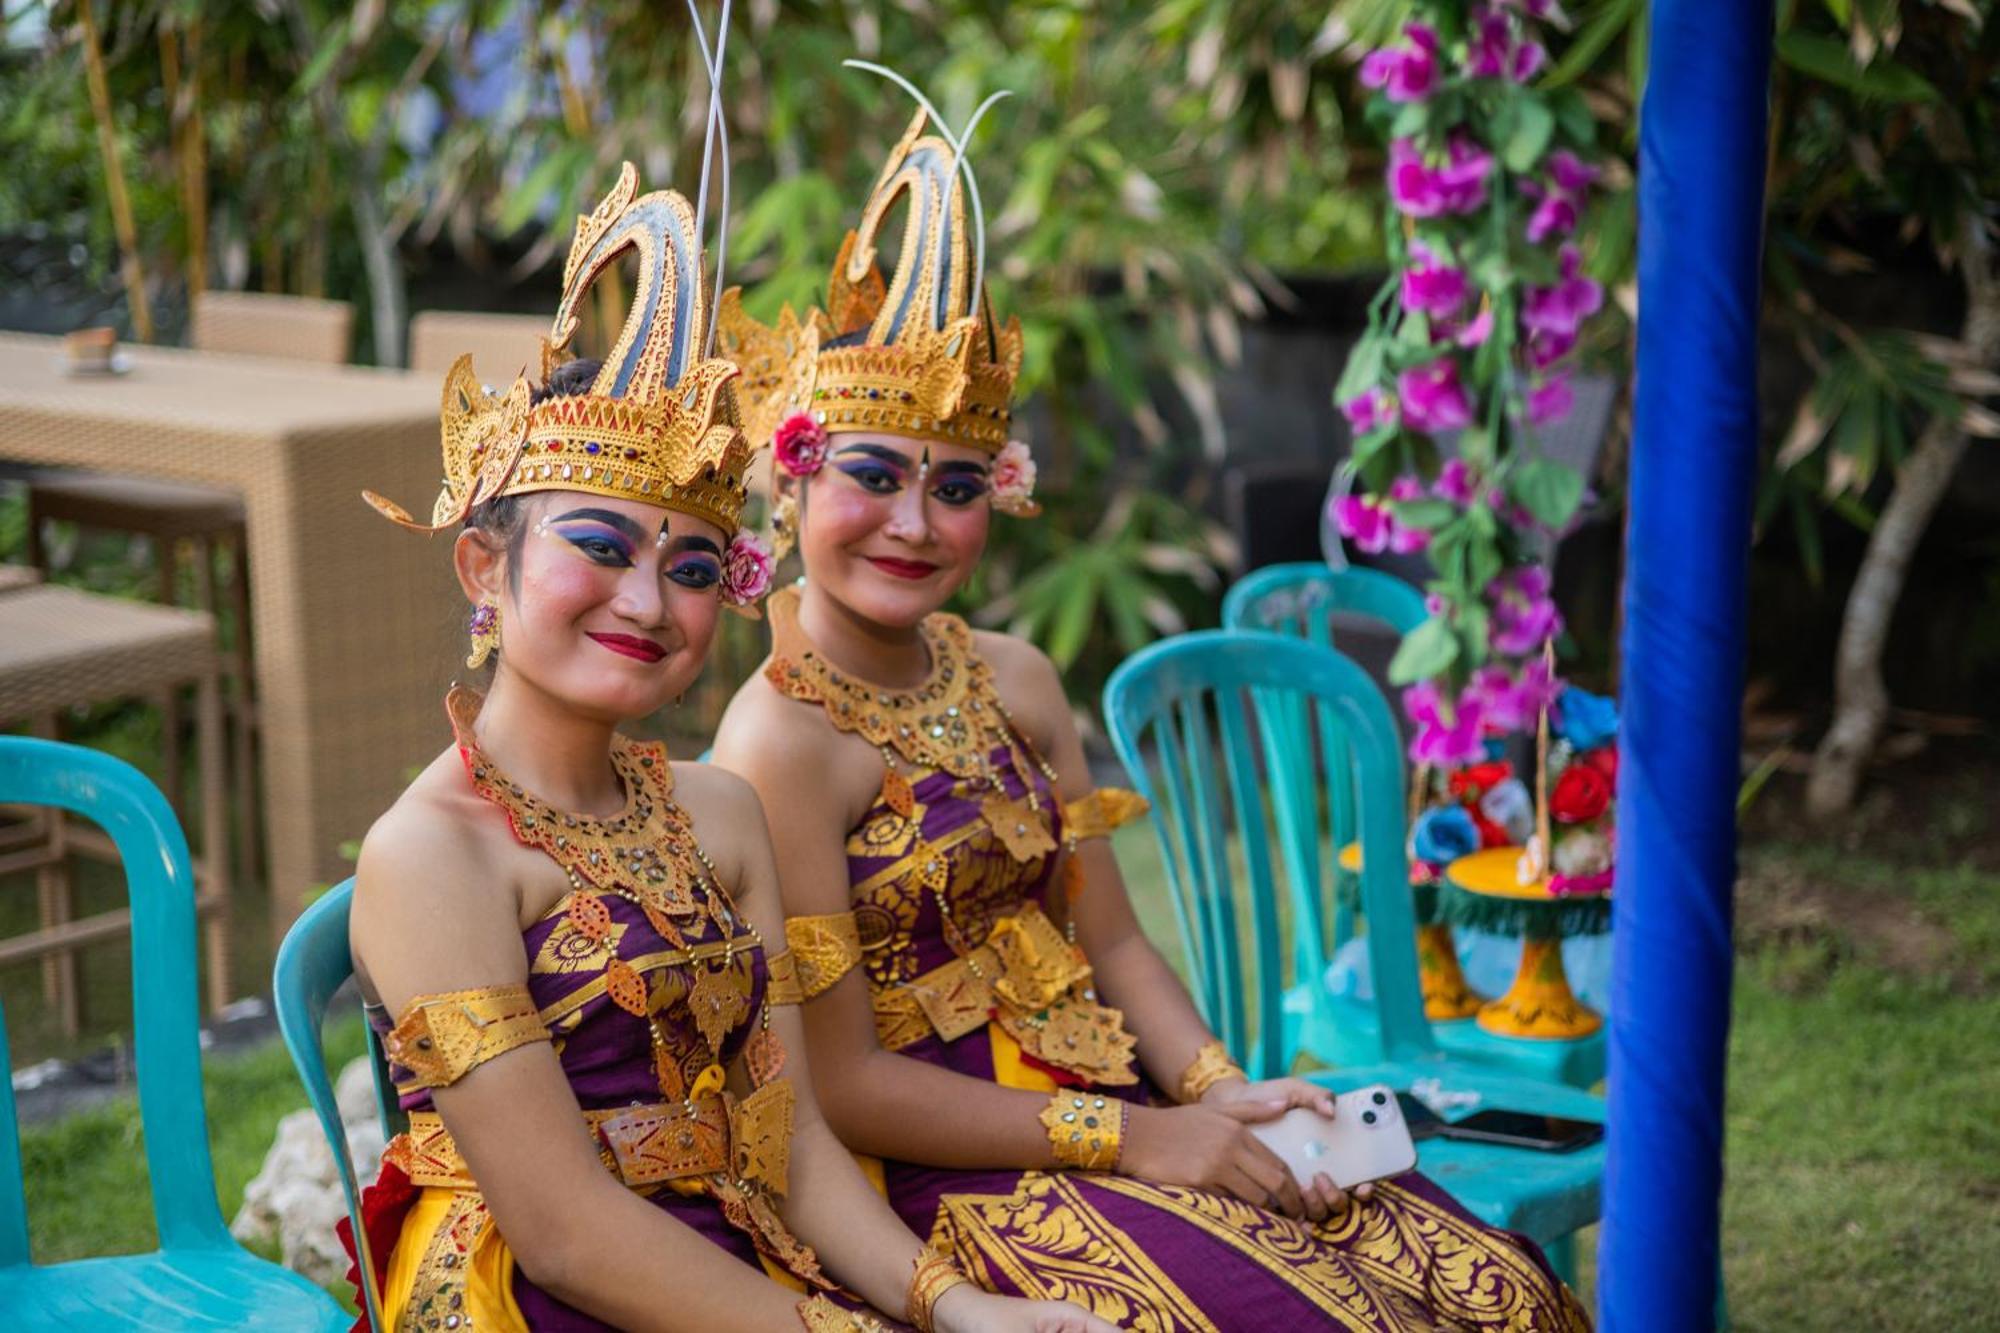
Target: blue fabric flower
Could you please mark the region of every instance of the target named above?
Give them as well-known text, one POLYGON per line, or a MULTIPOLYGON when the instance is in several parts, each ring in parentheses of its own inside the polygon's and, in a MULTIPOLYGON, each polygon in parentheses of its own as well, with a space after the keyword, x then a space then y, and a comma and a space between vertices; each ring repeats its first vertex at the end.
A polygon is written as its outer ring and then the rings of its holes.
POLYGON ((1411 853, 1416 859, 1436 865, 1444 865, 1480 849, 1480 835, 1471 816, 1463 807, 1452 805, 1424 811, 1415 822, 1411 837, 1411 853))
POLYGON ((1565 687, 1555 703, 1551 718, 1555 733, 1580 752, 1596 749, 1615 740, 1618 726, 1618 710, 1615 700, 1592 694, 1572 685, 1565 687))

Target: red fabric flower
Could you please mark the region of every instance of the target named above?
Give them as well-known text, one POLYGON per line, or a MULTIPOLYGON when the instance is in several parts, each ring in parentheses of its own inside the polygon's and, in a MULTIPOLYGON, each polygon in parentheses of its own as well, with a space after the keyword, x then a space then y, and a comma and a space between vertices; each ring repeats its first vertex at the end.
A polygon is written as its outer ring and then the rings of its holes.
POLYGON ((1612 792, 1616 792, 1619 766, 1619 751, 1615 745, 1608 745, 1591 750, 1582 755, 1582 761, 1603 775, 1610 785, 1612 792))
POLYGON ((1512 775, 1512 765, 1504 759, 1473 765, 1453 771, 1449 776, 1449 790, 1454 797, 1476 800, 1494 786, 1512 775))
POLYGON ((1569 824, 1583 823, 1597 818, 1608 808, 1612 792, 1611 781, 1595 767, 1587 763, 1573 763, 1562 773, 1549 797, 1550 814, 1557 820, 1569 824))
POLYGON ((1485 816, 1476 804, 1469 804, 1465 807, 1479 835, 1481 850, 1513 845, 1513 840, 1504 828, 1485 816))
MULTIPOLYGON (((376 1288, 379 1293, 385 1285, 390 1255, 401 1233, 406 1218, 420 1191, 397 1164, 384 1160, 377 1182, 363 1189, 361 1202, 362 1220, 376 1274, 376 1288)), ((349 1333, 371 1333, 365 1302, 361 1298, 361 1276, 350 1218, 342 1217, 336 1225, 337 1234, 351 1260, 345 1277, 354 1287, 360 1311, 349 1333)))

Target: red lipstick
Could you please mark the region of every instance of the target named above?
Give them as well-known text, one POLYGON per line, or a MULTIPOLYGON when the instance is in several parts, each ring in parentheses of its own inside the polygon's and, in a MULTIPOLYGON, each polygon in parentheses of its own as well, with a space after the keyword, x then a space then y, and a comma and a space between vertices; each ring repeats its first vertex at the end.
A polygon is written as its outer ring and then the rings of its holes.
POLYGON ((667 654, 667 650, 657 642, 637 636, 617 633, 585 632, 589 638, 610 650, 638 660, 651 663, 661 661, 667 654))
POLYGON ((940 567, 930 562, 904 560, 887 557, 866 557, 870 563, 892 576, 908 580, 918 580, 928 577, 940 567))

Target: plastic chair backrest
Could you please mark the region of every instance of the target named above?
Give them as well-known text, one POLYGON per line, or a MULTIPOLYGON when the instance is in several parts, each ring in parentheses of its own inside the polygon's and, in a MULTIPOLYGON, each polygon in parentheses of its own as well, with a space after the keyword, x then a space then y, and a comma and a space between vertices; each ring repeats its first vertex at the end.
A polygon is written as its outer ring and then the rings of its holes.
POLYGON ((1152 645, 1121 664, 1105 688, 1105 711, 1113 744, 1135 788, 1152 802, 1152 821, 1198 1003, 1209 1023, 1255 1078, 1281 1075, 1291 1064, 1281 1024, 1283 956, 1270 835, 1291 836, 1318 823, 1318 784, 1282 781, 1269 742, 1276 730, 1315 712, 1336 717, 1346 743, 1332 752, 1351 764, 1363 854, 1362 893, 1384 1059, 1424 1056, 1436 1050, 1422 1011, 1403 838, 1402 759, 1399 737, 1382 695, 1360 667, 1331 648, 1266 632, 1222 630, 1183 635, 1152 645), (1247 904, 1239 903, 1228 855, 1232 836, 1242 851, 1247 904), (1248 905, 1252 947, 1245 951, 1238 919, 1248 905))
MULTIPOLYGON (((361 1215, 359 1188, 334 1089, 326 1067, 321 1031, 329 1001, 353 973, 348 928, 353 888, 352 878, 342 881, 308 906, 288 931, 278 951, 274 969, 274 1004, 281 1033, 334 1157, 339 1173, 363 1279, 363 1296, 374 1328, 381 1329, 379 1293, 375 1290, 375 1271, 361 1215)), ((398 1132, 408 1123, 388 1090, 385 1061, 372 1027, 367 1036, 379 1114, 387 1136, 398 1132)))
MULTIPOLYGON (((1250 574, 1230 588, 1223 605, 1223 627, 1272 631, 1335 647, 1335 615, 1363 616, 1403 635, 1428 618, 1420 590, 1393 575, 1360 567, 1333 568, 1318 562, 1271 565, 1250 574)), ((1327 933, 1312 821, 1301 828, 1287 827, 1281 834, 1296 911, 1306 926, 1293 935, 1295 966, 1301 977, 1318 978, 1324 973, 1329 947, 1336 948, 1355 932, 1346 898, 1335 894, 1332 931, 1327 933)), ((1323 782, 1335 849, 1355 839, 1354 793, 1347 765, 1314 762, 1309 731, 1295 715, 1290 724, 1274 728, 1266 737, 1274 770, 1309 788, 1323 782)), ((1347 746, 1336 715, 1321 709, 1318 730, 1319 755, 1342 753, 1347 746)))
MULTIPOLYGON (((143 1138, 159 1244, 162 1250, 237 1249, 220 1214, 208 1138, 201 1075, 197 1000, 195 887, 187 843, 179 823, 156 787, 136 768, 110 755, 72 745, 24 737, 0 736, 0 803, 57 807, 92 821, 112 837, 126 876, 130 906, 132 949, 134 1045, 143 1138)), ((0 1269, 31 1262, 16 1112, 11 1090, 0 1101, 0 1269)), ((0 1014, 0 1067, 5 1067, 4 1016, 0 1014)))

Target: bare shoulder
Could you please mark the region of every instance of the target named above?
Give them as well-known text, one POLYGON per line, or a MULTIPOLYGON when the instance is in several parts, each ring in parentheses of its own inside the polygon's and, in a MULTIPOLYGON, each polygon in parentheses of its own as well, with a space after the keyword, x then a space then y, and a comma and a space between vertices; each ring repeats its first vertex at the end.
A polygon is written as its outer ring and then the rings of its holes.
POLYGON ((712 755, 715 764, 745 778, 761 799, 776 833, 775 809, 791 810, 794 817, 823 817, 846 828, 866 810, 882 780, 882 762, 876 751, 860 738, 838 732, 817 703, 793 699, 772 686, 760 671, 752 676, 733 697, 718 728, 712 755))
POLYGON ((357 872, 357 910, 371 898, 379 898, 381 887, 446 878, 455 880, 463 877, 435 875, 441 865, 474 869, 486 856, 484 826, 489 809, 464 780, 456 749, 448 749, 433 760, 375 823, 363 838, 357 872))
POLYGON ((974 632, 974 646, 991 670, 1002 700, 1038 744, 1045 744, 1060 728, 1069 725, 1068 703, 1060 673, 1046 653, 1030 641, 1014 635, 984 630, 974 632))

